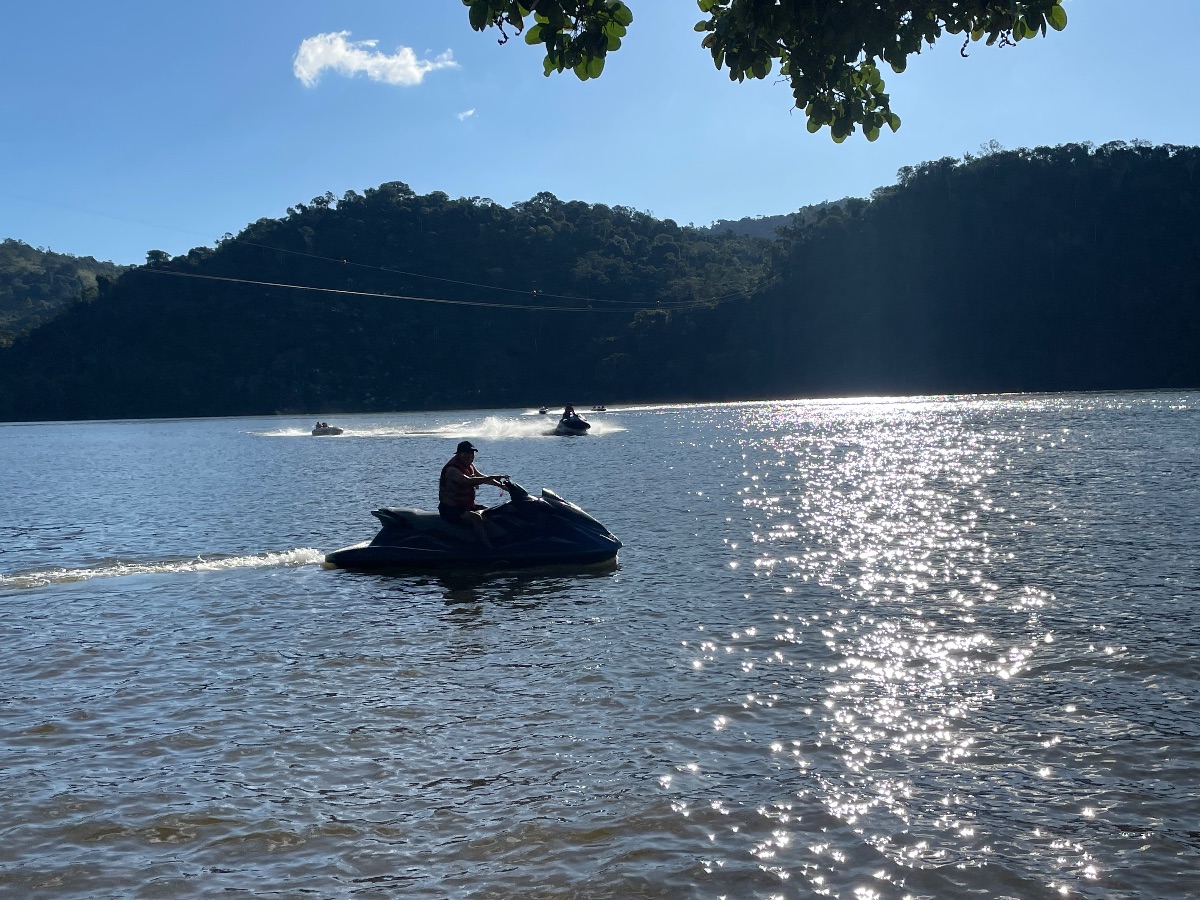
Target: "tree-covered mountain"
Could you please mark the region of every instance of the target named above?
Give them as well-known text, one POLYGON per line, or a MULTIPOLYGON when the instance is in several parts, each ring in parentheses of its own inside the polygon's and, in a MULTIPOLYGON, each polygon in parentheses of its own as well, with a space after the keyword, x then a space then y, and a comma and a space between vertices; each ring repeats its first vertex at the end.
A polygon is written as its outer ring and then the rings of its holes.
POLYGON ((337 200, 329 194, 291 209, 282 220, 262 219, 212 249, 202 248, 176 258, 152 250, 146 264, 0 354, 0 417, 10 419, 217 415, 285 411, 336 411, 540 402, 597 391, 619 370, 631 325, 654 312, 708 304, 753 290, 768 270, 769 242, 726 235, 705 235, 627 208, 564 202, 546 193, 508 208, 480 198, 452 199, 441 193, 418 196, 402 183, 391 183, 337 200))
POLYGON ((726 331, 730 347, 753 342, 763 356, 763 371, 776 381, 759 385, 765 393, 889 393, 1108 389, 1200 386, 1200 149, 1135 143, 1048 147, 994 153, 963 161, 948 158, 901 170, 898 185, 876 191, 870 201, 850 204, 789 235, 787 254, 779 259, 777 287, 736 320, 743 332, 726 331))
POLYGON ((0 242, 0 346, 9 345, 17 335, 36 327, 57 315, 66 305, 82 298, 95 297, 98 278, 113 280, 126 268, 87 257, 83 258, 32 247, 21 241, 9 238, 0 242))
POLYGON ((1200 386, 1200 149, 1135 143, 1037 148, 934 161, 901 171, 897 184, 827 208, 770 241, 680 227, 631 210, 561 201, 546 193, 507 209, 485 200, 419 196, 398 182, 336 201, 327 194, 277 220, 261 220, 217 246, 172 259, 152 252, 148 263, 0 352, 0 419, 20 419, 343 411, 575 402, 1018 391, 1200 386))
POLYGON ((806 206, 791 214, 746 217, 736 220, 721 219, 698 229, 705 233, 723 233, 727 231, 741 236, 758 237, 773 240, 779 236, 780 229, 792 228, 796 225, 807 225, 814 221, 830 208, 843 206, 852 198, 845 198, 838 201, 828 201, 818 204, 806 206))

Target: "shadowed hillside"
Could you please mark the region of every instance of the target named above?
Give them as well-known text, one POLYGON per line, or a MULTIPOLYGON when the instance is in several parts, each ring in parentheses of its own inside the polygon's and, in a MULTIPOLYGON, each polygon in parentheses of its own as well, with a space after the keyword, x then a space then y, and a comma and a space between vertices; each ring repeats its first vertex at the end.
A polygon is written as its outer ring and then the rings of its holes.
POLYGON ((432 407, 533 402, 530 397, 559 398, 599 386, 645 310, 697 309, 754 289, 767 270, 768 242, 699 232, 628 209, 561 201, 547 193, 508 208, 477 198, 452 200, 442 193, 419 196, 399 182, 335 199, 330 194, 291 209, 283 220, 261 219, 213 249, 199 248, 173 259, 157 251, 88 304, 78 305, 0 355, 0 414, 9 419, 179 416, 432 407))
POLYGON ((484 200, 415 195, 401 183, 297 207, 283 220, 261 220, 219 246, 171 259, 162 254, 0 353, 0 417, 11 419, 311 412, 531 404, 589 397, 611 401, 1187 387, 1200 386, 1200 227, 1194 214, 1200 189, 1200 149, 1115 143, 996 152, 962 160, 947 158, 900 170, 898 184, 825 208, 770 241, 685 228, 631 210, 560 201, 546 193, 508 209, 484 200))
POLYGON ((0 346, 10 344, 17 335, 36 327, 57 315, 70 303, 94 298, 98 290, 98 279, 114 280, 125 268, 88 257, 83 258, 32 247, 20 241, 9 238, 0 242, 0 346))

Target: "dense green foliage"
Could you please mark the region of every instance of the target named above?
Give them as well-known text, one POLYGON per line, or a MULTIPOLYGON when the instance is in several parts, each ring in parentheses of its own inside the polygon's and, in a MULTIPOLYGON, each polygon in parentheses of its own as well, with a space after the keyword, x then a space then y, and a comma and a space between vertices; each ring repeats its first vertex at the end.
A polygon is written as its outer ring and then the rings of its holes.
POLYGON ((560 201, 546 193, 508 209, 484 200, 415 195, 401 183, 298 207, 282 220, 261 220, 218 246, 171 259, 162 254, 0 353, 0 419, 24 419, 341 411, 763 397, 1200 387, 1200 149, 1136 144, 1049 147, 939 160, 901 170, 898 182, 867 199, 842 201, 801 219, 775 241, 701 232, 630 210, 560 201), (509 305, 485 308, 269 287, 271 283, 509 305))
MULTIPOLYGON (((803 3, 774 0, 696 0, 703 17, 695 26, 718 69, 726 68, 731 80, 764 79, 776 69, 790 82, 796 107, 804 112, 812 133, 827 125, 834 140, 840 142, 859 128, 873 142, 885 126, 897 131, 901 120, 892 110, 879 65, 903 72, 910 57, 948 34, 964 36, 964 49, 971 40, 1006 46, 1065 27, 1068 19, 1061 0, 915 0, 882 3, 877 0, 809 0, 803 3)), ((524 34, 526 43, 543 47, 545 75, 570 70, 583 81, 601 75, 608 53, 619 49, 634 16, 623 0, 464 0, 474 30, 498 29, 506 43, 510 30, 524 34)))
POLYGON ((545 193, 509 209, 479 198, 452 200, 442 193, 419 196, 399 182, 335 200, 330 194, 294 208, 283 220, 262 219, 213 249, 197 249, 174 259, 158 251, 90 304, 73 309, 0 356, 0 416, 10 418, 208 415, 284 411, 331 411, 540 402, 597 390, 622 368, 630 325, 674 307, 709 303, 754 289, 767 269, 769 242, 726 235, 708 235, 626 208, 563 202, 545 193), (343 294, 293 290, 269 285, 299 285, 358 293, 343 294), (369 294, 430 298, 451 303, 390 299, 369 294))
POLYGON ((97 278, 115 279, 124 268, 107 262, 100 262, 90 257, 82 258, 32 247, 20 241, 9 238, 0 242, 0 346, 10 344, 17 335, 33 328, 52 318, 71 302, 91 299, 97 294, 97 278))
POLYGON ((827 201, 819 204, 806 206, 791 214, 781 215, 746 217, 736 220, 718 220, 707 226, 702 227, 698 230, 707 233, 719 233, 730 232, 739 235, 777 240, 781 230, 794 226, 810 224, 827 213, 830 208, 843 206, 851 198, 845 198, 839 201, 827 201))
POLYGON ((876 191, 870 201, 852 201, 784 237, 775 287, 752 302, 725 306, 707 317, 699 341, 711 355, 723 352, 738 358, 727 383, 745 397, 1081 390, 1200 386, 1200 222, 1194 214, 1200 197, 1200 149, 1115 143, 1096 148, 1077 145, 999 152, 968 160, 943 159, 901 170, 898 185, 876 191))

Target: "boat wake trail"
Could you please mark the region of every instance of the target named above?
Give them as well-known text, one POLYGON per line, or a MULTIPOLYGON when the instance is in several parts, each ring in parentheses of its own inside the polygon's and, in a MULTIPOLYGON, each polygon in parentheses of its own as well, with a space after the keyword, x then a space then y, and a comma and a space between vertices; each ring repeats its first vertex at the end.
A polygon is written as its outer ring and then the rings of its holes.
POLYGON ((293 427, 286 427, 267 431, 252 431, 251 434, 261 437, 304 437, 309 438, 313 437, 311 428, 293 427))
POLYGON ((527 437, 543 435, 551 432, 555 424, 542 418, 537 420, 509 418, 498 416, 488 416, 481 420, 470 420, 419 427, 408 427, 392 425, 383 425, 356 430, 355 435, 369 437, 430 437, 440 439, 478 438, 482 440, 527 437))
POLYGON ((18 590, 104 578, 143 575, 215 572, 245 568, 261 569, 268 568, 292 568, 323 563, 323 551, 310 548, 297 548, 289 551, 232 557, 215 555, 206 557, 139 563, 116 562, 83 568, 59 568, 8 575, 0 574, 0 590, 18 590))
MULTIPOLYGON (((421 427, 384 424, 367 424, 348 427, 343 438, 429 437, 450 440, 472 439, 487 440, 554 436, 554 430, 559 416, 540 416, 535 414, 516 417, 488 416, 480 420, 472 420, 421 427)), ((589 433, 593 436, 620 432, 626 429, 612 421, 606 421, 601 414, 589 420, 592 426, 589 433)), ((260 437, 311 437, 309 430, 302 428, 284 428, 271 431, 251 432, 260 437)))

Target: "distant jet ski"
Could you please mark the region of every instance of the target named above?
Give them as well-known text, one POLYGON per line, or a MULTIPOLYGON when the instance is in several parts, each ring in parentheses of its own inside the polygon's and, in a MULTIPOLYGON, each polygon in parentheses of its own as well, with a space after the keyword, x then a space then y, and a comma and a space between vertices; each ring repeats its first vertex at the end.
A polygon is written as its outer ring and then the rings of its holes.
POLYGON ((438 513, 398 508, 379 509, 372 511, 383 527, 374 539, 326 554, 326 565, 356 571, 416 571, 482 569, 494 570, 559 565, 588 565, 614 561, 622 544, 612 533, 578 506, 543 487, 540 499, 530 496, 519 484, 506 482, 510 500, 483 512, 493 546, 488 547, 478 540, 471 528, 446 521, 438 513))
POLYGON ((341 435, 345 432, 342 428, 324 423, 319 423, 311 431, 312 436, 336 436, 341 435))
POLYGON ((555 435, 573 436, 584 435, 591 428, 591 424, 580 417, 576 413, 571 415, 563 417, 556 426, 555 431, 555 435))

